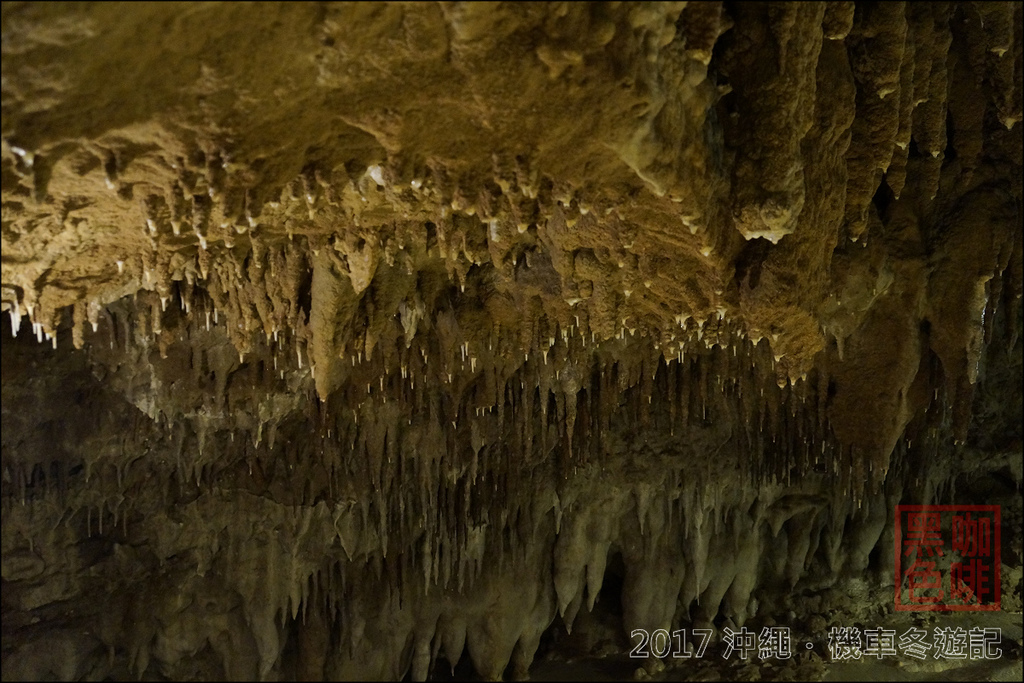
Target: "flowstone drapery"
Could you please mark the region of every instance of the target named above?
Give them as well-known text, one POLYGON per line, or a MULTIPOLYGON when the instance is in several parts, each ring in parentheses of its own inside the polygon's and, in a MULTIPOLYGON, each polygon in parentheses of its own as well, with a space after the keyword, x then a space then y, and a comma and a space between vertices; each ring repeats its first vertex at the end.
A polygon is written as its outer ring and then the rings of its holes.
POLYGON ((1006 606, 1019 610, 1022 284, 1021 3, 617 3, 3 4, 2 248, 3 359, 3 677, 417 678, 469 659, 480 677, 520 676, 597 610, 611 610, 610 651, 624 651, 631 629, 716 628, 784 622, 811 631, 829 610, 824 594, 853 580, 892 592, 894 505, 958 500, 957 490, 1006 501, 1006 606))

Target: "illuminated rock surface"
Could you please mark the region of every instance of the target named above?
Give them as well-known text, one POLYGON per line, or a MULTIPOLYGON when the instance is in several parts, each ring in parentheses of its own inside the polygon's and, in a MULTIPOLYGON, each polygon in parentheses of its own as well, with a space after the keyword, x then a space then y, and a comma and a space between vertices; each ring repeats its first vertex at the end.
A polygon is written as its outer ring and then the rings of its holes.
MULTIPOLYGON (((340 679, 440 676, 456 665, 484 679, 527 675, 536 656, 625 654, 631 630, 780 625, 823 639, 826 626, 892 612, 893 508, 898 502, 1003 504, 1003 610, 1021 616, 1022 3, 785 3, 3 4, 2 49, 2 413, 3 676, 7 678, 340 679)), ((1005 657, 1021 657, 1010 636, 1005 657)))

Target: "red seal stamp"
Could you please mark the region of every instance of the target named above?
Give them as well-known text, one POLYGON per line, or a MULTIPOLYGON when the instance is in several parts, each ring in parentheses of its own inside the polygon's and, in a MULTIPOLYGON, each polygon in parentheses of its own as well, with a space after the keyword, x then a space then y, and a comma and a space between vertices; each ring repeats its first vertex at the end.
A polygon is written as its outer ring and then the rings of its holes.
POLYGON ((941 505, 897 505, 895 521, 895 605, 897 611, 998 611, 1000 607, 1000 507, 993 505, 969 505, 963 506, 941 505))

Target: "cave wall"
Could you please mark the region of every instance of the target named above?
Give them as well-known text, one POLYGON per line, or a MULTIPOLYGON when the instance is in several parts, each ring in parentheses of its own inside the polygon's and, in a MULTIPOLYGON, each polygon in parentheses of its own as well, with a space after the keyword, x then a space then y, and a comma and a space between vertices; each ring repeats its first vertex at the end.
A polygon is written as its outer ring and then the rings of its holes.
POLYGON ((758 616, 813 612, 800 598, 855 576, 892 584, 892 506, 949 499, 957 483, 1000 471, 1021 479, 1021 3, 708 3, 4 4, 2 56, 2 385, 4 674, 15 677, 400 678, 469 656, 479 676, 526 675, 544 633, 593 609, 613 557, 622 559, 622 630, 745 623, 758 616))

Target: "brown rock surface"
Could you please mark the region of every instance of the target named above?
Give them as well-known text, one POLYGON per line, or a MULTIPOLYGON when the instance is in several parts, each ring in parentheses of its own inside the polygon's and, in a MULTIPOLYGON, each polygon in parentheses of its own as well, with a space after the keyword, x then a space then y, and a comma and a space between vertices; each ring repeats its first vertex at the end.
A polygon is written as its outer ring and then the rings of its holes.
POLYGON ((603 584, 614 578, 620 631, 731 623, 814 612, 797 598, 867 572, 884 584, 896 502, 935 502, 965 477, 1009 476, 1019 488, 1022 288, 1021 3, 6 3, 2 15, 2 304, 14 337, 3 344, 3 677, 420 678, 467 653, 480 676, 524 675, 553 629, 586 628, 603 584))

